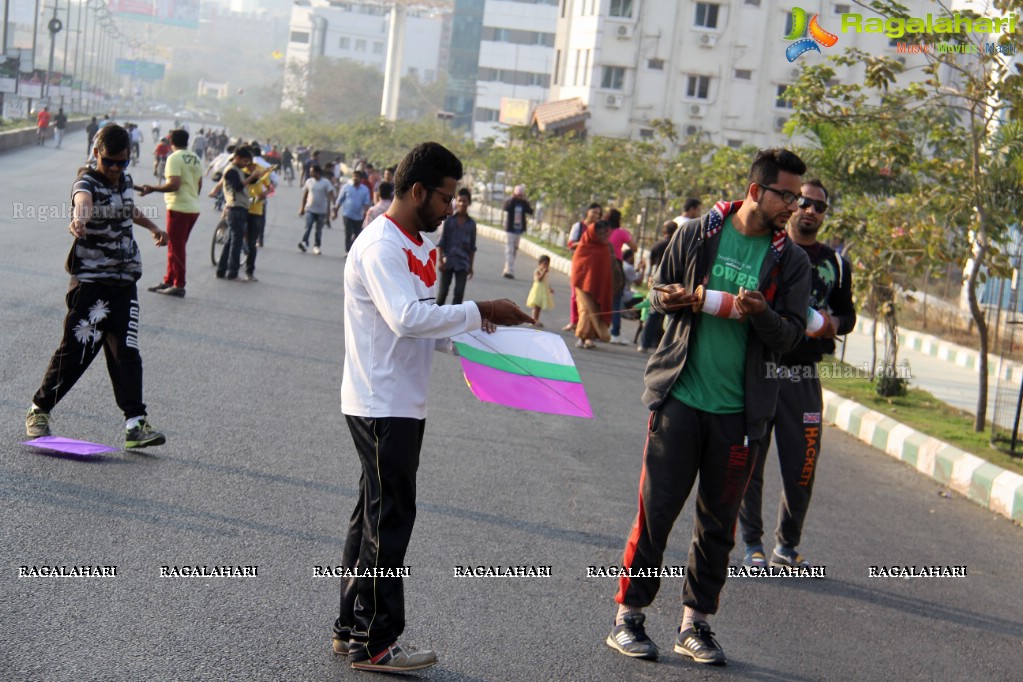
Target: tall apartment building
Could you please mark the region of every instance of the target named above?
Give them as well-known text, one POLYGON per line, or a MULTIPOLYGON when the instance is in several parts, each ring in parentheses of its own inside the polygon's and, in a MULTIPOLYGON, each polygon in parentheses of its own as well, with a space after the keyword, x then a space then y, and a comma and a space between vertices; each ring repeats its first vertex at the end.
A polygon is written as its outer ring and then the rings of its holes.
MULTIPOLYGON (((386 62, 391 3, 383 1, 344 2, 337 0, 296 0, 291 10, 288 45, 285 57, 287 66, 294 63, 308 63, 311 58, 322 57, 353 60, 377 68, 383 73, 386 62)), ((405 35, 401 73, 402 77, 412 75, 424 83, 432 83, 446 67, 450 39, 450 11, 411 6, 406 11, 405 35)))
MULTIPOLYGON (((651 120, 670 119, 683 135, 702 133, 713 143, 735 146, 750 143, 760 146, 783 143, 786 138, 781 131, 792 109, 781 93, 798 77, 802 63, 821 62, 828 53, 855 46, 871 54, 890 54, 913 63, 924 63, 922 55, 896 55, 896 41, 877 33, 839 33, 841 13, 870 12, 848 2, 816 1, 797 3, 811 16, 819 13, 819 25, 839 37, 837 44, 788 62, 785 52, 793 23, 792 4, 758 0, 727 0, 712 2, 688 0, 559 0, 550 100, 581 99, 589 108, 588 132, 600 136, 639 138, 652 136, 651 120)), ((836 79, 841 82, 862 82, 863 66, 836 68, 836 79)), ((922 16, 935 7, 927 0, 903 0, 913 14, 922 16)))
POLYGON ((453 115, 452 126, 471 131, 476 141, 490 137, 501 138, 508 125, 526 125, 533 106, 548 100, 554 57, 554 47, 558 0, 456 0, 445 107, 453 115))

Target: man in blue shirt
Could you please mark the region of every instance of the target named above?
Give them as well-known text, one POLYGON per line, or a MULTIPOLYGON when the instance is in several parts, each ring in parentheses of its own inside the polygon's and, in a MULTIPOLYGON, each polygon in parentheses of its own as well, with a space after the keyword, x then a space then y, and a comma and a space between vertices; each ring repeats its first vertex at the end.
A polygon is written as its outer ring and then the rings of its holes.
POLYGON ((466 188, 460 188, 457 193, 455 214, 447 218, 443 224, 442 236, 437 244, 439 254, 440 286, 436 303, 444 306, 453 276, 455 285, 452 303, 456 305, 462 303, 467 279, 471 279, 473 275, 473 265, 476 248, 476 237, 477 229, 475 221, 469 216, 467 211, 471 201, 471 192, 466 188))
POLYGON ((351 181, 340 189, 336 202, 333 217, 336 218, 340 210, 345 226, 346 253, 350 251, 354 241, 361 231, 364 218, 371 204, 370 192, 363 182, 366 176, 362 171, 353 171, 351 181))

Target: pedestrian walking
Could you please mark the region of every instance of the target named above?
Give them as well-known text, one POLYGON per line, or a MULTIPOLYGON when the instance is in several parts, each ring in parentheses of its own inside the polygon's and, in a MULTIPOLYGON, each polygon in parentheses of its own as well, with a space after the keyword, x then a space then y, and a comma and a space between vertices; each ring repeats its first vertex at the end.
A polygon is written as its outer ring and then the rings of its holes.
POLYGON ((506 234, 505 264, 502 276, 508 279, 514 279, 514 265, 520 240, 527 228, 527 216, 533 214, 533 209, 530 203, 525 197, 525 189, 523 185, 516 185, 513 190, 513 195, 506 200, 503 206, 505 217, 504 223, 506 234))
POLYGON ((305 216, 305 232, 297 247, 303 252, 307 251, 311 231, 315 228, 315 240, 312 253, 319 255, 321 251, 322 230, 332 202, 334 198, 334 190, 332 182, 324 177, 320 165, 313 165, 308 168, 310 176, 304 183, 299 216, 305 216))
POLYGON ((188 150, 189 132, 180 129, 170 131, 169 135, 172 151, 167 160, 166 183, 159 185, 142 185, 139 189, 140 197, 155 192, 163 193, 166 209, 166 223, 169 239, 166 274, 160 283, 148 289, 149 291, 180 298, 185 297, 187 242, 200 213, 199 193, 202 186, 202 161, 194 152, 188 150))
POLYGON ((438 305, 444 305, 453 278, 455 283, 452 301, 453 305, 462 303, 467 280, 473 278, 473 267, 476 250, 477 227, 474 219, 469 216, 468 209, 471 203, 471 192, 466 188, 459 188, 455 204, 455 213, 444 221, 441 237, 437 244, 438 254, 438 266, 440 273, 440 288, 437 300, 438 305))

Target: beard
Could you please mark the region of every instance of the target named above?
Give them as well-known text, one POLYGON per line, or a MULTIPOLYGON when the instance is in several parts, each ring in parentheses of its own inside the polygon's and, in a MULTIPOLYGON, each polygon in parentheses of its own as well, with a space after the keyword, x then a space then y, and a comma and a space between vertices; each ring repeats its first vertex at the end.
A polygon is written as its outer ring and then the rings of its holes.
POLYGON ((430 202, 427 200, 417 208, 417 214, 420 224, 419 231, 425 233, 432 233, 437 231, 446 216, 446 212, 440 216, 430 212, 430 202))

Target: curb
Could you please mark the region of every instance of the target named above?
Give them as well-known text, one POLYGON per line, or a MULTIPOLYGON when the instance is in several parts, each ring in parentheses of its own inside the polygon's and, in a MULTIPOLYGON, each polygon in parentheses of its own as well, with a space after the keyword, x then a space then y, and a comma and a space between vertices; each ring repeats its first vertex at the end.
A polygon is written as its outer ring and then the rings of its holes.
POLYGON ((940 440, 926 435, 854 401, 843 398, 828 390, 823 390, 824 418, 841 430, 901 461, 986 508, 1018 523, 1023 523, 1023 476, 1006 470, 940 440))
MULTIPOLYGON (((980 357, 979 351, 956 344, 922 332, 913 331, 898 327, 898 338, 900 347, 908 348, 967 369, 978 370, 980 357)), ((1000 356, 988 353, 988 375, 1017 384, 1023 381, 1023 365, 1010 360, 1003 360, 1000 356)), ((871 326, 874 320, 860 315, 853 333, 869 337, 871 333, 871 326)))
MULTIPOLYGON (((933 437, 928 436, 893 419, 825 389, 823 417, 835 426, 863 442, 897 459, 982 506, 1015 522, 1023 524, 1023 476, 1013 473, 933 437)), ((975 367, 980 353, 924 334, 899 328, 900 343, 937 357, 968 367, 975 367), (971 354, 974 365, 963 364, 971 354)), ((571 261, 523 238, 519 250, 535 257, 544 254, 551 256, 551 268, 570 275, 571 261)), ((506 242, 505 230, 476 223, 479 235, 500 242, 506 242)), ((1023 367, 1007 361, 1009 375, 1023 374, 1023 367)), ((868 320, 862 317, 864 324, 857 323, 856 332, 869 335, 868 320)))

